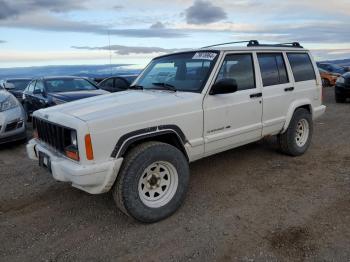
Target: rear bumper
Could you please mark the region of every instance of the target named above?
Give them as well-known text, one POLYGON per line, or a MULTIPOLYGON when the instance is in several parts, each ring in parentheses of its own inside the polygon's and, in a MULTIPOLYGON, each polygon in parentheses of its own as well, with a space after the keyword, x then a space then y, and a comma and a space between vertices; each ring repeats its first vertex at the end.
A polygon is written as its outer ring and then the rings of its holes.
POLYGON ((38 161, 38 153, 39 151, 46 154, 50 159, 51 170, 53 178, 56 180, 64 182, 70 182, 72 186, 82 190, 91 194, 98 194, 106 192, 110 190, 114 183, 123 160, 123 158, 114 159, 101 163, 97 163, 89 165, 82 165, 66 158, 64 156, 54 153, 45 146, 39 143, 36 139, 31 139, 27 145, 27 154, 30 159, 38 161))
POLYGON ((314 120, 320 117, 324 114, 326 110, 326 106, 322 105, 321 106, 313 108, 313 120, 314 120))

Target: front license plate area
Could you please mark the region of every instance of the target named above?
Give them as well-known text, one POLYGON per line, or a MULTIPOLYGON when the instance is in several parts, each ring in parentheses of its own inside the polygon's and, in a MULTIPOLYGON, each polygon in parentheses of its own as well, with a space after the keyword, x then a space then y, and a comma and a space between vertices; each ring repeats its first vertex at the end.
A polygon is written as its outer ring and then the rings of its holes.
POLYGON ((50 173, 51 171, 51 166, 50 157, 46 154, 42 152, 39 151, 39 166, 41 167, 49 170, 50 173))

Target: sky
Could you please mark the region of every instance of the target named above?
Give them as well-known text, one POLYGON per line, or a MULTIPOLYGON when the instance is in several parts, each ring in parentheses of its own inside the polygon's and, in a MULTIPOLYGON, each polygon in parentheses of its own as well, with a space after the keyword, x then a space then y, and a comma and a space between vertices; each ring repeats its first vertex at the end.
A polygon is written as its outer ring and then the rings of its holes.
POLYGON ((331 1, 311 0, 226 0, 217 1, 195 0, 135 0, 131 1, 107 0, 0 0, 0 67, 38 66, 47 65, 118 64, 134 64, 130 67, 143 68, 153 57, 166 53, 205 46, 218 43, 254 39, 268 43, 276 43, 298 41, 305 47, 312 50, 317 60, 338 59, 350 58, 350 0, 335 0, 331 1))

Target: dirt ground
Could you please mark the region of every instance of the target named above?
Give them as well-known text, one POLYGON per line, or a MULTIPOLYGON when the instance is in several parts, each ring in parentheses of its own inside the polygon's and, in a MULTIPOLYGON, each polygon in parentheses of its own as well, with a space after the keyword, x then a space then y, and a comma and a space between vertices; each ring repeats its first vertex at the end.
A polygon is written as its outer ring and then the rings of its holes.
POLYGON ((271 138, 246 146, 210 157, 191 164, 191 175, 190 188, 184 206, 171 217, 159 223, 148 225, 138 223, 125 216, 117 210, 110 194, 94 196, 86 194, 63 183, 56 182, 34 162, 27 159, 24 145, 17 144, 2 146, 0 150, 0 261, 196 261, 350 261, 350 104, 335 104, 332 87, 325 91, 325 103, 328 107, 326 115, 315 122, 313 142, 309 151, 302 157, 293 158, 280 154, 276 149, 275 139, 271 138))

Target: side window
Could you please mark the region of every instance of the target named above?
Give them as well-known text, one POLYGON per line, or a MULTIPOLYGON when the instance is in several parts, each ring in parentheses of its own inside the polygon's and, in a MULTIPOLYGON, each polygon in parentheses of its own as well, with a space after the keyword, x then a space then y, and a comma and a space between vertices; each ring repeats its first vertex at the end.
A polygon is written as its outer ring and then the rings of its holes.
POLYGON ((242 90, 253 89, 255 88, 255 77, 253 63, 253 59, 251 54, 234 54, 232 55, 228 55, 226 56, 217 78, 216 82, 226 78, 230 78, 235 80, 237 84, 238 90, 242 90))
POLYGON ((316 78, 315 72, 310 58, 308 54, 306 53, 288 53, 287 55, 291 66, 292 68, 293 74, 296 82, 306 81, 311 80, 315 80, 316 78))
POLYGON ((114 80, 115 79, 111 78, 109 79, 108 79, 105 81, 101 83, 100 87, 104 89, 111 90, 113 90, 113 84, 114 80))
POLYGON ((288 83, 289 82, 286 68, 283 57, 281 53, 268 54, 264 53, 265 54, 258 54, 258 58, 264 87, 288 83))
POLYGON ((36 81, 32 81, 27 88, 28 92, 33 93, 36 81))
POLYGON ((115 81, 115 88, 118 89, 127 89, 128 87, 128 85, 125 80, 118 78, 116 78, 115 81))
POLYGON ((35 84, 35 89, 33 90, 39 90, 41 94, 42 93, 44 92, 44 86, 42 81, 37 81, 36 86, 35 84))

